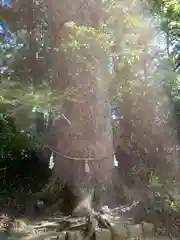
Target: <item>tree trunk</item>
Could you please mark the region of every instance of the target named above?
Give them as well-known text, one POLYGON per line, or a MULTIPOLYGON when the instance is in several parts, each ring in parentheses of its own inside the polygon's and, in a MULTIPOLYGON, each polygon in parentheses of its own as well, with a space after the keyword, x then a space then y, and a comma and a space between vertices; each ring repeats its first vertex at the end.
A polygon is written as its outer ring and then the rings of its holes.
MULTIPOLYGON (((72 5, 70 0, 63 4, 57 1, 47 1, 47 6, 49 22, 49 30, 52 47, 51 53, 52 61, 52 65, 53 87, 64 91, 68 87, 76 89, 78 98, 80 97, 82 101, 65 100, 63 107, 63 113, 69 121, 61 120, 57 123, 57 143, 55 147, 56 151, 56 155, 54 171, 54 176, 59 177, 68 183, 72 188, 75 195, 81 199, 83 196, 83 191, 87 192, 91 190, 95 187, 100 194, 100 189, 106 181, 111 181, 111 171, 113 167, 113 151, 112 132, 109 107, 110 107, 107 89, 108 63, 108 58, 105 53, 100 47, 96 41, 90 43, 90 50, 96 59, 93 63, 94 69, 93 73, 87 71, 86 66, 87 62, 79 63, 77 57, 76 53, 67 53, 54 51, 61 46, 61 40, 67 37, 69 33, 62 23, 68 20, 74 20, 77 25, 91 27, 98 29, 101 16, 100 16, 102 5, 100 0, 92 2, 88 1, 74 1, 72 5)), ((88 51, 82 48, 78 51, 81 57, 86 57, 88 51)), ((99 203, 102 200, 99 195, 99 203)))

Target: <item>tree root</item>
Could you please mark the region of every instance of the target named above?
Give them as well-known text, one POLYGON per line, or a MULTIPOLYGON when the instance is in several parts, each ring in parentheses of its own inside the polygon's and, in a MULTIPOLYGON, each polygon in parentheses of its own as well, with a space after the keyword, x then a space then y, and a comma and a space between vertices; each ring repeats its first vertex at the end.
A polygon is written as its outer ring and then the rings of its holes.
POLYGON ((51 215, 51 213, 58 209, 61 204, 63 201, 62 199, 59 199, 57 202, 50 207, 46 209, 45 210, 43 214, 46 215, 51 215))
POLYGON ((97 231, 100 229, 105 229, 111 231, 111 240, 120 239, 124 238, 116 231, 114 226, 111 222, 110 216, 113 217, 112 212, 96 212, 92 209, 88 209, 88 213, 83 217, 71 217, 73 216, 66 217, 62 217, 57 218, 55 217, 49 218, 45 221, 41 222, 40 221, 34 224, 29 224, 25 226, 20 229, 6 229, 9 231, 9 235, 13 237, 15 232, 19 233, 16 239, 31 240, 39 240, 43 239, 45 240, 51 237, 57 237, 57 239, 64 234, 66 240, 72 240, 72 235, 79 234, 77 239, 88 240, 96 240, 97 231))
POLYGON ((66 232, 66 240, 72 240, 71 235, 74 234, 78 234, 78 239, 87 240, 95 240, 96 238, 96 232, 100 225, 102 229, 103 228, 108 229, 111 231, 112 235, 112 240, 115 240, 114 236, 115 232, 113 227, 109 220, 106 217, 99 213, 92 211, 92 212, 88 214, 89 215, 83 218, 73 219, 72 218, 72 217, 57 220, 48 222, 40 223, 33 226, 34 225, 27 226, 21 229, 9 229, 9 233, 13 238, 16 234, 17 239, 30 240, 35 240, 48 239, 48 237, 57 237, 57 238, 66 232))

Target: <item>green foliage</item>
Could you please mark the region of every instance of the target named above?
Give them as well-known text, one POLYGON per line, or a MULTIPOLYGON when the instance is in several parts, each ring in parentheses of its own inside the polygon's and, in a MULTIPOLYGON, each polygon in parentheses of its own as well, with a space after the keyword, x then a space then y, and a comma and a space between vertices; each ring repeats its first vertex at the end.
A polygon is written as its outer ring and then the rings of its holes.
POLYGON ((90 48, 89 50, 91 44, 94 44, 94 41, 95 39, 100 48, 104 49, 105 51, 109 50, 110 47, 112 43, 111 42, 110 36, 99 30, 95 30, 94 28, 83 26, 77 26, 74 22, 70 22, 66 24, 66 25, 70 33, 68 37, 70 38, 70 42, 68 43, 66 38, 65 40, 65 42, 62 46, 65 48, 65 52, 68 47, 70 47, 73 51, 75 50, 77 51, 81 49, 79 48, 85 47, 87 50, 87 54, 91 54, 92 52, 90 51, 89 53, 90 48), (66 46, 67 43, 67 48, 66 46))
POLYGON ((51 109, 54 111, 58 111, 56 110, 61 108, 62 100, 65 95, 65 93, 58 93, 54 91, 53 91, 46 85, 41 85, 41 86, 38 90, 34 89, 33 85, 29 85, 14 81, 6 79, 0 83, 1 88, 0 92, 1 100, 1 106, 7 109, 8 109, 8 113, 14 115, 14 117, 17 113, 18 115, 21 110, 25 109, 30 112, 38 103, 39 109, 39 110, 44 112, 49 110, 51 109))
POLYGON ((154 175, 151 179, 150 183, 149 188, 152 193, 152 195, 145 204, 144 207, 145 211, 145 215, 143 216, 143 220, 148 221, 149 221, 155 224, 156 235, 157 234, 170 234, 177 237, 179 236, 179 226, 178 222, 180 211, 180 195, 178 190, 179 186, 174 182, 165 181, 161 179, 154 175))
POLYGON ((178 213, 180 213, 180 195, 174 191, 175 189, 175 184, 168 184, 168 182, 161 181, 158 177, 153 176, 150 183, 150 189, 151 189, 153 194, 153 198, 150 200, 149 205, 147 210, 151 213, 153 212, 156 213, 172 215, 178 213))
POLYGON ((28 158, 28 149, 31 148, 31 142, 29 137, 28 139, 28 135, 24 134, 24 133, 17 130, 16 129, 15 122, 14 124, 13 118, 2 117, 0 120, 0 130, 1 128, 0 135, 0 150, 1 148, 0 155, 0 159, 1 165, 4 161, 7 165, 6 161, 20 160, 28 158))

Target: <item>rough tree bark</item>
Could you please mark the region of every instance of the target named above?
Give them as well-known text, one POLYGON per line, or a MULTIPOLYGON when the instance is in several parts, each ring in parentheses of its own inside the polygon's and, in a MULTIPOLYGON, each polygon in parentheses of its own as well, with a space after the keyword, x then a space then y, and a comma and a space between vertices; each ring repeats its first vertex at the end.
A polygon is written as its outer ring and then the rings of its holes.
MULTIPOLYGON (((59 177, 68 183, 72 188, 74 194, 81 198, 83 194, 82 189, 91 191, 93 187, 97 187, 99 182, 105 184, 105 181, 111 181, 111 170, 113 167, 113 154, 112 131, 110 118, 109 103, 107 88, 108 64, 108 58, 103 50, 102 51, 95 40, 92 44, 94 46, 91 49, 95 59, 94 64, 94 70, 92 75, 85 67, 87 62, 79 63, 76 54, 72 53, 65 53, 61 51, 56 51, 61 47, 61 42, 64 38, 68 38, 69 32, 63 23, 73 20, 77 25, 81 25, 98 29, 101 17, 102 1, 75 0, 71 5, 71 0, 62 2, 57 1, 49 1, 43 0, 47 8, 49 25, 49 33, 52 46, 51 51, 52 65, 53 87, 62 90, 73 87, 78 91, 77 95, 83 101, 79 102, 69 100, 65 100, 63 107, 63 112, 69 121, 64 121, 60 120, 56 125, 57 129, 57 143, 55 147, 56 151, 55 165, 53 171, 54 177, 59 177)), ((81 56, 86 57, 87 50, 79 49, 81 56)))

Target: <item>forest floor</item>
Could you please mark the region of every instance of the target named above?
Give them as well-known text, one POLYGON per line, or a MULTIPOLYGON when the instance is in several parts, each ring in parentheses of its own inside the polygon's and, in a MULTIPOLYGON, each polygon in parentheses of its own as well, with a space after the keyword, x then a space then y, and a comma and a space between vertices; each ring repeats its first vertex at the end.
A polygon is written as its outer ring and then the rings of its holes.
POLYGON ((100 240, 111 240, 134 239, 165 240, 171 237, 160 237, 155 236, 154 229, 154 225, 150 223, 146 223, 134 224, 130 218, 124 217, 124 213, 130 210, 131 206, 118 207, 111 210, 106 206, 102 210, 101 212, 97 213, 93 211, 88 216, 84 217, 63 216, 62 213, 58 213, 54 214, 50 217, 43 216, 39 218, 33 220, 29 220, 26 218, 17 218, 11 219, 6 215, 0 216, 0 239, 3 240, 11 239, 20 240, 20 239, 27 240, 48 240, 52 239, 71 240, 75 239, 82 240, 89 240, 93 239, 100 240), (93 238, 93 234, 95 234, 95 238, 93 238))

